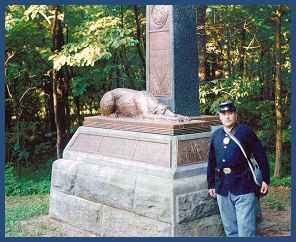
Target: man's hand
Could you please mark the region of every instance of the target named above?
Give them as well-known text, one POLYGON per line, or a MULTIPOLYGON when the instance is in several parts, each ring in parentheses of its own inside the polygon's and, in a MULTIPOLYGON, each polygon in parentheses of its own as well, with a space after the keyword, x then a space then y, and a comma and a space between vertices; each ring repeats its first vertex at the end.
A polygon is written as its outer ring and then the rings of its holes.
POLYGON ((215 189, 209 189, 208 192, 211 197, 216 198, 217 195, 215 189))
POLYGON ((267 194, 269 186, 267 185, 268 184, 263 181, 262 184, 260 192, 263 194, 267 194))

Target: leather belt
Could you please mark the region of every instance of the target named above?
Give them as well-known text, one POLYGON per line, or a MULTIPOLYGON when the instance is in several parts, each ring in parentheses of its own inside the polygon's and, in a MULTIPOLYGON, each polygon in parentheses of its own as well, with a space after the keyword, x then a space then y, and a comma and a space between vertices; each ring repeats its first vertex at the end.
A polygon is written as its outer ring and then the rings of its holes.
POLYGON ((230 167, 226 167, 221 169, 217 169, 216 167, 217 172, 223 172, 224 174, 228 174, 241 172, 245 170, 248 167, 245 165, 240 165, 242 166, 230 167))

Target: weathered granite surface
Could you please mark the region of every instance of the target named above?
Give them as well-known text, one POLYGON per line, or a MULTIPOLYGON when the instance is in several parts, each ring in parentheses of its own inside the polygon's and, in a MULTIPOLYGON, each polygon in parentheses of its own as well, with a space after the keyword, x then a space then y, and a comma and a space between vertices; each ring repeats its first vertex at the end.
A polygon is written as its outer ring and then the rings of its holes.
POLYGON ((50 209, 50 216, 58 220, 66 222, 85 230, 97 233, 101 236, 160 236, 158 235, 169 236, 171 228, 169 224, 165 223, 132 213, 126 210, 107 206, 101 203, 96 203, 76 196, 70 195, 54 190, 51 192, 50 209))
POLYGON ((206 164, 203 159, 196 163, 186 165, 178 161, 178 142, 189 140, 209 138, 210 133, 182 135, 178 137, 167 135, 161 135, 85 127, 79 127, 64 151, 63 159, 56 160, 53 165, 49 213, 51 217, 80 227, 86 230, 91 231, 107 236, 197 236, 202 235, 204 231, 208 231, 209 235, 220 235, 221 224, 217 216, 218 212, 216 201, 207 197, 206 164), (149 157, 149 152, 136 154, 137 141, 146 142, 142 149, 149 150, 149 143, 161 143, 168 147, 169 153, 161 155, 151 153, 152 163, 149 157), (101 146, 104 142, 104 137, 126 139, 135 145, 127 145, 123 142, 115 143, 114 148, 111 142, 104 146, 105 152, 100 152, 101 146), (167 162, 158 164, 153 157, 163 158, 167 162), (138 156, 148 158, 144 162, 140 159, 133 159, 138 156), (120 148, 121 144, 126 151, 120 148), (211 226, 208 221, 214 222, 211 226), (198 223, 198 228, 193 227, 198 223), (79 137, 83 137, 80 141, 79 137))

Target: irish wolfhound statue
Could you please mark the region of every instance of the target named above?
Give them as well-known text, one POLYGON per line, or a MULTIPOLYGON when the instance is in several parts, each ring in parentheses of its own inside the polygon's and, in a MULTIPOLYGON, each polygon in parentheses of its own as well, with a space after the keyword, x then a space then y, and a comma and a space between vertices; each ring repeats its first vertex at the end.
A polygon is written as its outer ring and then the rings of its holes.
POLYGON ((162 104, 152 95, 145 91, 139 91, 130 89, 122 88, 118 88, 107 92, 103 96, 100 102, 100 109, 102 114, 106 116, 118 117, 128 117, 148 119, 159 120, 159 119, 163 120, 176 121, 182 122, 191 120, 188 116, 185 116, 178 114, 173 113, 175 112, 170 111, 166 105, 162 104))

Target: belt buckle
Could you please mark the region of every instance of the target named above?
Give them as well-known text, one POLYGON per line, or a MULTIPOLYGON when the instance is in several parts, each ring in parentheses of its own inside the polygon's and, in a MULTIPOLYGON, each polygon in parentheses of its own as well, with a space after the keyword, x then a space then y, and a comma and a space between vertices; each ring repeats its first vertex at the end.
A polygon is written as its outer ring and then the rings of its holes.
POLYGON ((231 172, 231 168, 223 168, 223 172, 226 174, 230 174, 231 172))

